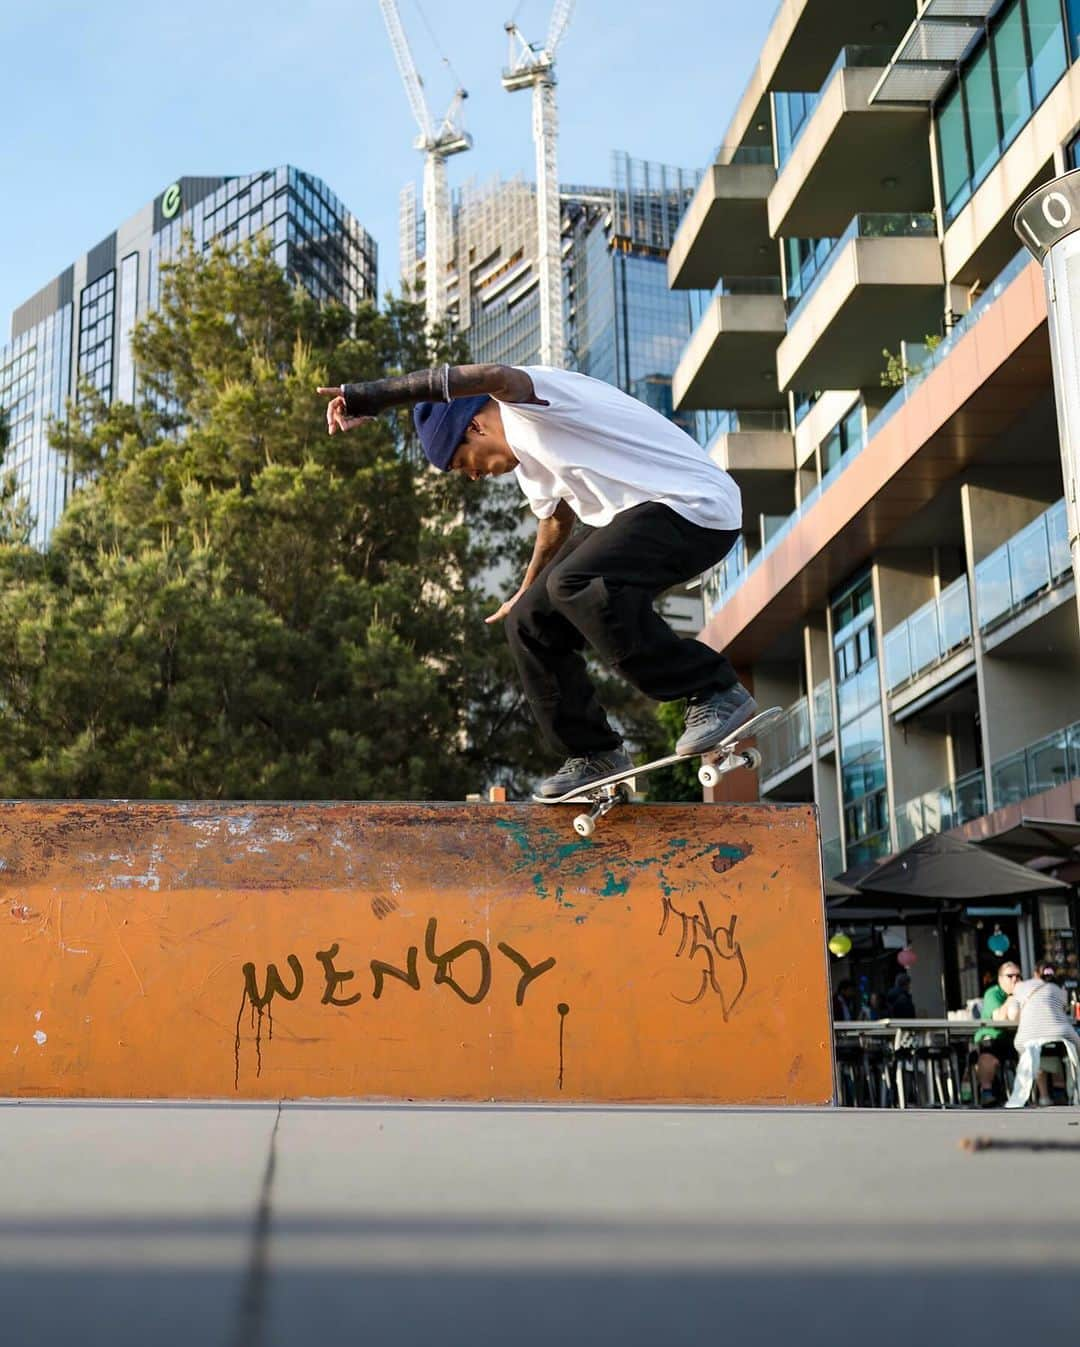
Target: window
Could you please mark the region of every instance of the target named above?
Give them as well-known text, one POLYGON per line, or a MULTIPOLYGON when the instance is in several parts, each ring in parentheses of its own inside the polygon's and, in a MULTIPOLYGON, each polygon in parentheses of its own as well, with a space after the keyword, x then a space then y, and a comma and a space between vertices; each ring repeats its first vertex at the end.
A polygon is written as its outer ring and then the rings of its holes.
MULTIPOLYGON (((952 221, 1066 70, 1065 36, 1060 0, 1013 0, 1003 7, 991 26, 989 39, 960 74, 957 84, 940 104, 935 120, 946 221, 952 221)), ((1069 0, 1070 28, 1075 30, 1080 0, 1069 0)))
POLYGON ((970 194, 970 173, 962 87, 958 84, 943 104, 937 120, 937 126, 942 178, 942 192, 947 215, 954 215, 965 204, 970 194))
POLYGON ((1008 146, 1031 115, 1032 108, 1027 69, 1022 10, 1018 5, 1004 18, 993 37, 994 58, 997 70, 1002 126, 1002 142, 1008 146))
POLYGON ((1065 72, 1066 62, 1064 35, 1061 18, 1060 0, 1025 0, 1032 61, 1032 92, 1034 105, 1039 105, 1065 72))

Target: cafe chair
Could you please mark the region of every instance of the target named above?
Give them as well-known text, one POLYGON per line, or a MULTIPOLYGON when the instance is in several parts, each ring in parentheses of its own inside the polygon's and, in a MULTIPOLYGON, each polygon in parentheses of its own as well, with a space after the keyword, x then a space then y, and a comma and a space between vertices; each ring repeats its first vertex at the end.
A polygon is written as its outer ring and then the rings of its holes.
POLYGON ((1072 1041, 1052 1037, 1028 1042, 1020 1052, 1012 1090, 1006 1103, 1005 1108, 1023 1108, 1030 1102, 1041 1060, 1042 1049, 1051 1044, 1063 1046, 1065 1054, 1065 1072, 1069 1104, 1080 1105, 1080 1054, 1072 1041))

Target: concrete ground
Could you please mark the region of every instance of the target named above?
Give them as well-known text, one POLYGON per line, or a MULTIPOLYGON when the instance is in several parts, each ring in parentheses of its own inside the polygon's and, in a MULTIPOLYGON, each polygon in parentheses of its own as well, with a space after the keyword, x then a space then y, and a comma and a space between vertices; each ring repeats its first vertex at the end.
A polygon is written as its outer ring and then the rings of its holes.
POLYGON ((1074 1333, 1080 1296, 1080 1113, 1061 1108, 1012 1114, 418 1106, 85 1104, 0 1103, 0 1339, 9 1347, 128 1347, 305 1347, 307 1343, 586 1344, 792 1343, 805 1347, 851 1339, 881 1347, 922 1342, 960 1344, 1074 1333), (985 1150, 962 1149, 971 1136, 991 1139, 985 1150))

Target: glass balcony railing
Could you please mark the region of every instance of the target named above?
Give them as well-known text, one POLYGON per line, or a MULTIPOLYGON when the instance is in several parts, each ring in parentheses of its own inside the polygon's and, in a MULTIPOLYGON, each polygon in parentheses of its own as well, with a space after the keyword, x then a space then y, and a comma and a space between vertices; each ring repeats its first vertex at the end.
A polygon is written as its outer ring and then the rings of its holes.
POLYGON ((1068 781, 1080 778, 1080 720, 992 763, 991 782, 994 807, 999 808, 1022 801, 1030 797, 1050 790, 1068 781))
POLYGON ((858 449, 850 450, 803 500, 784 525, 751 560, 740 574, 739 583, 750 574, 774 551, 819 498, 873 442, 886 425, 902 408, 927 376, 946 359, 964 335, 971 331, 992 305, 1027 267, 1038 265, 1026 250, 1020 250, 966 315, 956 323, 947 336, 932 352, 926 365, 908 379, 867 426, 864 444, 858 449))
POLYGON ((826 679, 818 684, 813 690, 814 735, 819 745, 825 740, 832 737, 834 730, 831 680, 826 679))
POLYGON ((747 566, 747 556, 745 540, 741 535, 732 549, 720 563, 705 573, 702 579, 702 593, 706 623, 722 605, 726 594, 735 586, 747 566))
POLYGON ((778 774, 810 752, 810 720, 808 699, 804 696, 786 710, 779 719, 758 735, 758 744, 762 757, 761 778, 765 780, 778 774))
POLYGON ((693 328, 697 329, 716 296, 780 296, 782 292, 781 279, 777 276, 752 277, 739 277, 721 278, 711 290, 698 290, 689 292, 690 319, 693 328))
POLYGON ((844 867, 842 842, 839 837, 822 840, 821 845, 824 875, 828 878, 834 878, 842 872, 844 867))
POLYGON ((839 237, 826 258, 817 269, 812 279, 790 306, 788 318, 789 329, 803 306, 821 285, 823 278, 829 274, 835 261, 848 243, 857 238, 925 237, 937 238, 936 217, 931 213, 916 213, 867 213, 856 216, 839 237))
POLYGON ((716 147, 713 156, 713 163, 723 166, 731 164, 772 165, 774 159, 772 145, 757 146, 739 145, 734 147, 721 144, 716 147))
POLYGON ((910 617, 886 634, 884 641, 886 686, 889 691, 894 690, 945 659, 959 648, 970 643, 972 634, 967 576, 961 576, 936 597, 920 607, 910 617))
POLYGON ((992 628, 1059 582, 1071 572, 1066 505, 1063 498, 1033 520, 975 567, 976 602, 979 626, 982 632, 992 628))
POLYGON ((950 830, 987 813, 985 779, 982 769, 977 769, 943 786, 907 802, 895 811, 897 848, 902 850, 929 834, 950 830))
POLYGON ((776 431, 789 433, 790 429, 787 412, 782 410, 760 410, 740 411, 730 410, 714 413, 711 422, 712 434, 706 448, 708 452, 720 436, 728 434, 761 431, 776 431))

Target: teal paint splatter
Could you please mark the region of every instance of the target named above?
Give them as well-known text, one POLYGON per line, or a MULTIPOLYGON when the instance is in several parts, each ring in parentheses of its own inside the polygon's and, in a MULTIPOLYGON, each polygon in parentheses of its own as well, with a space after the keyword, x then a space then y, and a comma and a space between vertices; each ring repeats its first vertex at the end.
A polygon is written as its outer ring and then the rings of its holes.
MULTIPOLYGON (((523 823, 513 819, 498 819, 496 825, 507 831, 520 856, 510 873, 518 874, 528 870, 536 895, 543 901, 551 897, 550 881, 556 874, 564 881, 580 879, 593 869, 600 849, 592 839, 566 840, 563 832, 545 826, 530 832, 523 823)), ((686 837, 668 838, 662 853, 634 859, 619 855, 612 864, 606 855, 603 887, 594 891, 601 898, 617 898, 626 896, 636 873, 647 872, 654 874, 664 896, 670 897, 679 891, 679 885, 668 871, 670 867, 685 869, 703 859, 714 858, 716 870, 722 874, 749 855, 751 848, 720 842, 696 846, 686 837)), ((572 908, 573 904, 565 901, 565 886, 560 884, 555 887, 554 900, 558 906, 572 908)))

